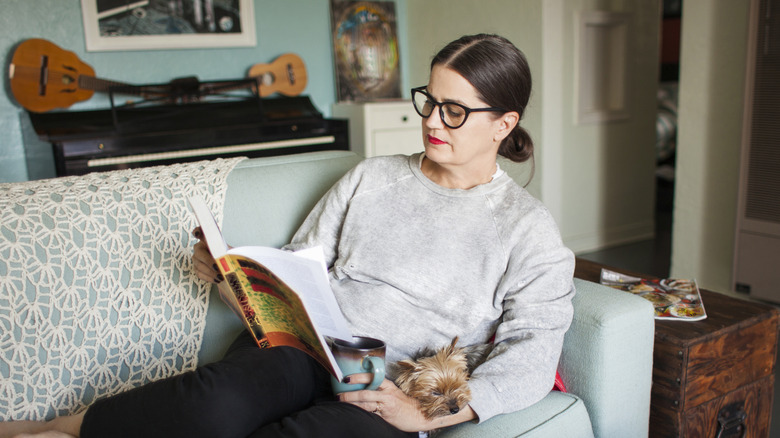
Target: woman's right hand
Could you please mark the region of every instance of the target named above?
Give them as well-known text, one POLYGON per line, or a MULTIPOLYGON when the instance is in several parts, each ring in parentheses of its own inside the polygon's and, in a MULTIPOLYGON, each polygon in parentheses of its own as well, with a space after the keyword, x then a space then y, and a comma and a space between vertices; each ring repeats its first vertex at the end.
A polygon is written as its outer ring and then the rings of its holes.
POLYGON ((207 243, 204 238, 202 231, 200 227, 196 227, 192 232, 193 236, 200 240, 194 245, 193 262, 195 271, 198 277, 202 280, 216 284, 222 282, 223 278, 217 267, 216 262, 209 251, 207 243))

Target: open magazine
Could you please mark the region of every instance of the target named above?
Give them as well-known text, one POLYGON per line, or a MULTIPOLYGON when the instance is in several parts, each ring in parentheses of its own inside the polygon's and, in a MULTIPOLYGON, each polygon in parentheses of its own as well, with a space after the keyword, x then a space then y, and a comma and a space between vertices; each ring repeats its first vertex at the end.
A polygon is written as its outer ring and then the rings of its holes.
POLYGON ((351 340, 352 334, 330 288, 322 248, 318 247, 293 253, 270 247, 252 246, 229 248, 208 206, 199 198, 190 198, 189 202, 203 233, 209 249, 225 279, 218 284, 219 296, 240 319, 261 348, 286 345, 300 349, 315 358, 340 382, 344 376, 330 350, 326 337, 351 340))
POLYGON ((600 283, 611 287, 630 292, 651 301, 655 307, 655 319, 672 320, 695 321, 706 319, 706 314, 699 290, 695 280, 667 279, 647 279, 630 276, 602 268, 601 272, 600 283))

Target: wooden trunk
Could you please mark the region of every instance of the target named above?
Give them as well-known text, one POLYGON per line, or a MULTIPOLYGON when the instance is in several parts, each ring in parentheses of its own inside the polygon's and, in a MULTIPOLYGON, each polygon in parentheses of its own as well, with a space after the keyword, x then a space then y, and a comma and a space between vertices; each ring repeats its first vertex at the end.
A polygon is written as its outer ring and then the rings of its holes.
MULTIPOLYGON (((778 334, 778 311, 773 307, 736 298, 701 289, 702 300, 707 314, 706 320, 693 322, 657 320, 656 325, 650 419, 650 437, 715 437, 723 430, 722 437, 736 436, 755 437, 768 437, 772 407, 775 362, 778 334)), ((578 258, 575 276, 598 283, 601 265, 578 258)), ((630 275, 643 276, 639 273, 606 267, 630 275)))

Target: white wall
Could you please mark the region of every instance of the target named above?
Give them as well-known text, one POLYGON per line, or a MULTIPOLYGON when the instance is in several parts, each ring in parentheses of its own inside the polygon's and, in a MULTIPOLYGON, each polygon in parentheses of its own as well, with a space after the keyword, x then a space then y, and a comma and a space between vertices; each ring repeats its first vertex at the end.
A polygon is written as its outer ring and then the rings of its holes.
POLYGON ((558 186, 558 219, 566 243, 577 253, 652 237, 654 230, 654 190, 656 94, 658 77, 658 39, 660 12, 658 2, 640 0, 617 2, 602 2, 590 0, 555 0, 545 2, 544 52, 549 68, 545 70, 545 98, 552 96, 549 109, 547 99, 544 104, 544 149, 549 144, 556 149, 556 155, 544 163, 543 186, 544 202, 554 195, 547 188, 554 189, 558 186), (627 98, 629 119, 603 123, 578 124, 575 120, 577 85, 577 15, 588 11, 607 11, 627 14, 629 26, 626 66, 628 74, 627 98), (551 62, 547 58, 556 56, 560 58, 551 62))
POLYGON ((577 253, 619 243, 647 238, 653 234, 655 121, 658 60, 658 36, 660 10, 658 1, 632 0, 609 2, 590 0, 492 0, 477 2, 466 0, 407 0, 410 83, 426 84, 430 59, 436 51, 449 41, 467 33, 488 32, 503 34, 524 51, 530 63, 534 80, 534 93, 523 123, 537 144, 536 176, 528 189, 549 207, 557 219, 565 241, 577 253), (630 27, 627 66, 631 83, 628 95, 630 119, 622 121, 599 124, 577 125, 574 118, 576 18, 579 11, 602 10, 629 13, 630 27))
POLYGON ((681 49, 679 124, 671 276, 696 278, 702 287, 720 291, 730 291, 736 220, 738 180, 742 124, 749 1, 684 0, 681 49))

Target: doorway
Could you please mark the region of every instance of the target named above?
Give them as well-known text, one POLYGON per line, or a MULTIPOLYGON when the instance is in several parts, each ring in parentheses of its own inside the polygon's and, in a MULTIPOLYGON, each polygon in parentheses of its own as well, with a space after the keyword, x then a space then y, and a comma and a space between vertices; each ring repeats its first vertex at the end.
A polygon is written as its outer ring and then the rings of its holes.
POLYGON ((670 274, 672 238, 672 230, 675 184, 678 94, 682 13, 682 0, 663 0, 660 22, 660 36, 659 83, 657 93, 656 140, 655 147, 656 170, 655 175, 656 194, 654 214, 655 230, 653 239, 614 247, 579 255, 579 257, 615 267, 665 278, 670 274))

